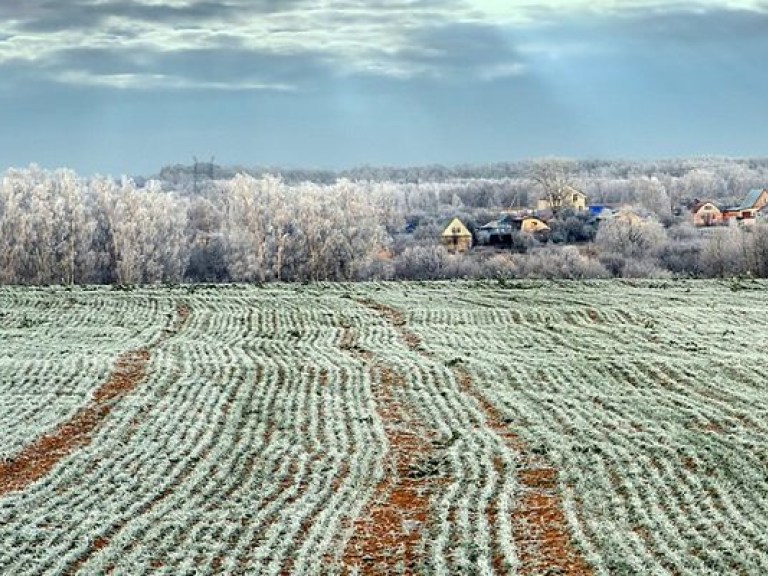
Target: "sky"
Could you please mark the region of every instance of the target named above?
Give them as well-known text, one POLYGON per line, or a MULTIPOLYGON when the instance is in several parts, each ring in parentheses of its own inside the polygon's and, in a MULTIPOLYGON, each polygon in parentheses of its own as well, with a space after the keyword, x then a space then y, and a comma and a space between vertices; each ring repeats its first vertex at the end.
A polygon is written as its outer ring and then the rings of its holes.
POLYGON ((481 164, 550 156, 638 159, 689 156, 766 156, 768 150, 768 0, 552 0, 548 1, 484 0, 194 0, 27 0, 0 4, 0 170, 35 163, 46 168, 69 167, 83 174, 151 175, 165 165, 215 158, 216 164, 340 169, 363 165, 481 164))

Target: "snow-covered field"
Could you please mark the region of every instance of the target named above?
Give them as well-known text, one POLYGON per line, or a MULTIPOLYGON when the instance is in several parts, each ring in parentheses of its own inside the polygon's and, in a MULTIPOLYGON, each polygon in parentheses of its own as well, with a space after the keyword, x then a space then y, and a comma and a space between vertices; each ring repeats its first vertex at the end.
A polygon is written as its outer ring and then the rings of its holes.
POLYGON ((249 287, 244 286, 112 289, 1 288, 0 301, 0 572, 10 574, 544 574, 767 574, 768 570, 768 389, 765 354, 768 344, 768 284, 756 282, 659 281, 531 282, 401 283, 249 287))

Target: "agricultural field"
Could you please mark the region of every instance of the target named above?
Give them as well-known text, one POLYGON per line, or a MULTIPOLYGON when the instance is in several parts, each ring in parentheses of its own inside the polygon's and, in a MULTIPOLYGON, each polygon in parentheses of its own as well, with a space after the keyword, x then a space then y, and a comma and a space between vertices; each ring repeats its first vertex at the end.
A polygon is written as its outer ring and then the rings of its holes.
POLYGON ((118 290, 107 288, 0 288, 0 574, 430 574, 451 575, 768 574, 768 284, 755 281, 612 281, 584 282, 477 282, 155 287, 118 290))

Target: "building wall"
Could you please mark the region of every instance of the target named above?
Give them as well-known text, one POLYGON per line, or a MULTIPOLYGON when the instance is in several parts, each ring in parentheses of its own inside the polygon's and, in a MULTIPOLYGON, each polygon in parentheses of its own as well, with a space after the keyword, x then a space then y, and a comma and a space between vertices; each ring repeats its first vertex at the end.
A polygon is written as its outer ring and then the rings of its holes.
POLYGON ((755 211, 759 210, 763 207, 768 204, 768 189, 764 189, 761 193, 757 201, 753 207, 755 211))
POLYGON ((449 251, 456 252, 464 252, 470 249, 472 245, 472 236, 456 236, 454 237, 448 236, 441 237, 441 242, 449 251))
POLYGON ((542 198, 537 201, 536 209, 539 211, 543 211, 550 210, 554 208, 565 207, 579 211, 587 209, 586 195, 576 192, 566 192, 563 197, 562 202, 558 202, 554 207, 547 198, 542 198))
POLYGON ((693 215, 693 224, 696 226, 708 226, 721 224, 723 220, 723 216, 721 212, 717 207, 710 203, 708 203, 701 206, 693 215))
POLYGON ((586 210, 587 208, 586 197, 582 194, 578 194, 574 193, 570 195, 567 204, 576 210, 586 210))

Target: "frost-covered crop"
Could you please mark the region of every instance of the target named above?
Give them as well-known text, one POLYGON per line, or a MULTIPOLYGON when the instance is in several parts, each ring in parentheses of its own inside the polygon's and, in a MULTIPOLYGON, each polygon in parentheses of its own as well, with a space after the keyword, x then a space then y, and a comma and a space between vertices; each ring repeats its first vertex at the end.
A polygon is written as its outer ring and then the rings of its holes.
POLYGON ((108 290, 0 288, 0 470, 10 469, 25 447, 71 421, 113 373, 118 358, 132 350, 147 350, 146 369, 131 390, 110 400, 108 413, 90 434, 34 483, 0 492, 0 572, 18 575, 75 573, 324 574, 438 574, 592 573, 768 574, 768 487, 766 473, 768 396, 764 373, 766 289, 734 292, 723 282, 625 283, 610 281, 588 283, 490 283, 382 284, 108 290))

